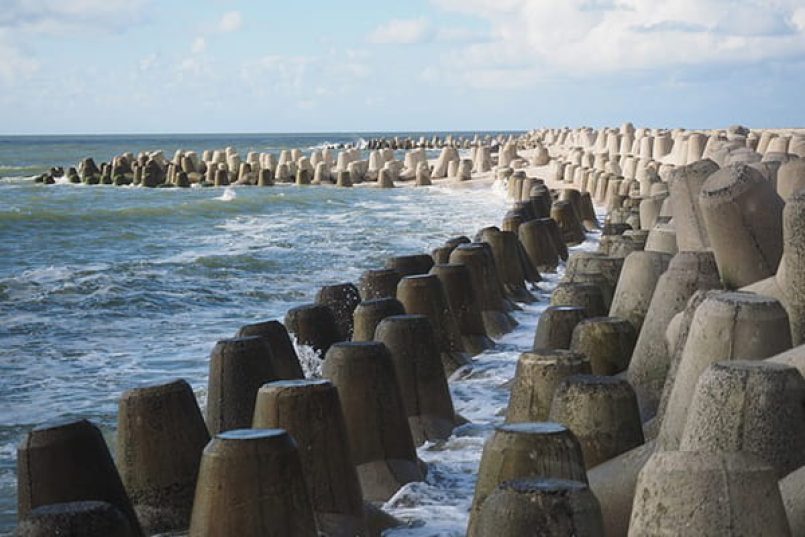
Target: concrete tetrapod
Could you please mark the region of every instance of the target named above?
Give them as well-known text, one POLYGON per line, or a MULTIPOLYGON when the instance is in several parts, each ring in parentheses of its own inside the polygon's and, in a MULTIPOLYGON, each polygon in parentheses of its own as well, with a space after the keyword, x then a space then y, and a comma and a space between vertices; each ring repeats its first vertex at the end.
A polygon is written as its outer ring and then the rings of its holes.
POLYGON ((208 381, 208 396, 206 413, 208 429, 212 435, 228 430, 242 428, 250 426, 253 414, 255 398, 260 387, 265 383, 278 379, 272 366, 271 351, 264 337, 250 336, 222 340, 218 341, 211 354, 208 381))
POLYGON ((588 475, 590 488, 595 495, 599 499, 604 523, 604 534, 608 537, 621 537, 627 534, 637 480, 640 471, 654 451, 654 441, 641 445, 617 456, 589 470, 588 475))
POLYGON ((606 316, 607 310, 604 300, 601 288, 594 284, 584 283, 560 283, 556 287, 551 296, 551 305, 556 306, 575 306, 584 308, 585 312, 588 317, 597 317, 606 316))
POLYGON ((285 326, 277 320, 263 322, 246 325, 240 328, 236 337, 260 336, 266 339, 271 351, 271 362, 275 373, 278 379, 291 379, 304 378, 304 373, 295 349, 285 326))
POLYGON ((678 370, 685 344, 689 335, 696 309, 705 299, 723 292, 719 290, 701 290, 695 292, 688 301, 683 311, 674 316, 668 326, 665 335, 669 359, 669 366, 656 415, 648 421, 644 422, 644 431, 648 438, 656 438, 661 423, 665 413, 678 370))
POLYGON ((17 514, 20 519, 26 518, 33 509, 50 504, 91 500, 108 502, 121 512, 129 522, 132 535, 140 536, 144 534, 100 430, 87 420, 55 422, 36 427, 27 434, 17 451, 17 514))
POLYGON ((494 261, 484 245, 474 243, 460 245, 452 253, 450 257, 450 264, 464 264, 469 269, 473 288, 481 310, 481 314, 487 334, 494 337, 502 335, 511 331, 517 323, 506 311, 494 261))
POLYGON ((635 501, 628 532, 629 537, 665 535, 703 535, 721 537, 762 535, 772 537, 791 536, 776 478, 771 467, 753 455, 744 452, 724 453, 677 451, 655 453, 640 472, 634 497, 635 501))
POLYGON ((677 243, 676 232, 673 223, 665 222, 658 222, 649 232, 644 249, 646 251, 667 253, 672 256, 677 254, 679 250, 677 243))
POLYGON ((588 358, 593 375, 614 375, 627 369, 636 341, 636 332, 634 328, 627 320, 613 317, 595 317, 581 321, 573 331, 570 349, 584 355, 588 358))
POLYGON ((342 283, 344 284, 331 285, 322 287, 318 292, 315 299, 316 303, 324 305, 329 307, 333 313, 339 332, 339 340, 344 341, 352 340, 353 328, 353 314, 356 307, 361 301, 360 293, 357 287, 351 283, 342 283))
POLYGON ((132 389, 123 393, 119 403, 116 452, 117 464, 122 481, 145 532, 151 534, 176 530, 186 530, 189 526, 197 475, 202 452, 210 438, 203 418, 190 385, 184 379, 132 389))
POLYGON ((441 361, 446 375, 450 375, 458 369, 470 363, 469 357, 464 351, 462 342, 456 319, 449 305, 444 288, 436 275, 427 274, 404 277, 398 285, 397 298, 403 305, 406 313, 425 315, 430 321, 433 327, 435 337, 435 341, 440 352, 441 361))
POLYGON ((570 283, 589 284, 593 285, 599 289, 604 303, 604 316, 610 307, 614 292, 614 287, 604 275, 599 272, 593 272, 567 271, 560 281, 560 283, 570 283))
POLYGON ((515 479, 533 477, 566 479, 586 483, 587 479, 580 445, 574 434, 561 424, 548 422, 538 423, 509 423, 498 426, 485 444, 481 458, 476 486, 469 518, 468 537, 477 537, 476 529, 477 519, 485 500, 503 482, 515 479))
POLYGON ((101 501, 77 501, 44 505, 31 510, 24 519, 20 520, 14 535, 20 537, 135 537, 139 534, 134 531, 126 517, 116 507, 109 503, 101 501))
POLYGON ((317 533, 313 511, 308 495, 296 443, 286 431, 279 429, 237 429, 218 434, 206 447, 202 458, 192 515, 189 537, 316 537, 317 533))
POLYGON ((254 429, 284 429, 291 435, 297 445, 309 498, 316 518, 318 530, 331 537, 366 537, 367 530, 360 484, 349 450, 346 426, 337 389, 328 381, 319 379, 270 382, 258 391, 253 422, 254 429))
POLYGON ((779 486, 791 532, 793 536, 805 535, 805 465, 789 474, 779 481, 779 486))
POLYGON ((395 315, 401 315, 406 313, 405 308, 401 302, 395 298, 381 298, 362 301, 356 308, 354 314, 354 328, 352 341, 370 341, 374 339, 375 330, 378 325, 384 318, 395 315))
POLYGON ((510 423, 547 421, 555 390, 562 380, 572 375, 590 373, 590 362, 584 355, 564 349, 535 349, 529 352, 521 354, 518 360, 506 415, 506 422, 510 423))
POLYGON ((548 306, 539 317, 534 339, 532 349, 570 349, 573 331, 578 324, 587 317, 585 307, 577 306, 548 306))
POLYGON ((568 257, 566 271, 566 275, 571 275, 577 273, 585 274, 596 273, 604 277, 613 292, 617 285, 625 260, 619 257, 613 257, 604 255, 598 252, 575 252, 568 257))
POLYGON ((424 315, 402 315, 387 317, 378 325, 374 339, 387 347, 391 356, 413 439, 416 445, 420 445, 427 441, 435 441, 447 439, 458 422, 456 416, 432 325, 428 317, 424 315))
POLYGON ((358 473, 364 498, 371 501, 386 501, 404 484, 425 479, 419 466, 410 429, 407 421, 404 404, 391 356, 384 344, 377 342, 345 342, 334 345, 328 353, 323 366, 323 376, 331 381, 338 389, 346 422, 351 454, 358 473))
POLYGON ((511 232, 501 231, 496 228, 486 228, 481 234, 481 240, 489 244, 496 264, 503 288, 508 297, 516 301, 530 303, 535 302, 536 298, 526 289, 525 278, 522 265, 519 259, 517 235, 511 232))
POLYGON ((777 270, 783 250, 782 215, 784 203, 770 182, 757 170, 745 165, 740 164, 724 168, 710 176, 702 186, 699 196, 699 206, 722 281, 727 288, 734 289, 745 286, 773 275, 777 270))
POLYGON ((451 310, 455 317, 461 337, 464 350, 472 355, 479 354, 485 350, 494 346, 494 342, 488 337, 475 291, 472 285, 472 276, 467 266, 463 264, 436 264, 429 273, 438 277, 442 284, 451 310))
POLYGON ((391 269, 376 269, 372 270, 368 270, 361 275, 358 286, 361 298, 364 301, 380 298, 395 298, 397 285, 402 276, 397 270, 391 269))
POLYGON ((639 334, 648 311, 653 294, 661 276, 667 269, 671 258, 669 254, 657 252, 645 251, 641 252, 633 252, 626 257, 615 290, 609 312, 610 317, 618 317, 628 320, 639 334))
POLYGON ((805 380, 796 368, 782 364, 764 361, 716 362, 703 372, 699 379, 689 410, 680 446, 682 451, 720 451, 724 452, 743 451, 753 453, 773 467, 778 479, 805 464, 805 380))
POLYGON ((388 258, 385 263, 385 268, 396 270, 402 277, 423 274, 427 274, 434 264, 432 257, 427 254, 415 254, 413 255, 408 255, 392 257, 388 258))
POLYGON ((626 376, 636 392, 644 421, 652 417, 656 412, 669 366, 669 357, 665 342, 665 330, 674 315, 682 311, 691 295, 698 290, 719 288, 720 284, 714 257, 712 252, 681 252, 672 258, 666 271, 659 278, 635 346, 626 376))
POLYGON ((706 159, 683 166, 679 166, 673 169, 668 176, 668 180, 671 202, 673 206, 677 243, 680 251, 697 251, 704 250, 709 247, 709 240, 699 205, 699 195, 702 187, 708 177, 720 169, 718 165, 710 159, 706 159))
POLYGON ((519 239, 524 248, 526 254, 533 266, 541 272, 555 272, 559 262, 559 255, 548 224, 548 219, 536 219, 521 224, 518 229, 518 233, 519 239))
POLYGON ((324 355, 331 345, 340 340, 339 330, 332 310, 327 306, 320 304, 306 304, 288 310, 284 320, 284 324, 290 333, 293 333, 298 343, 312 347, 318 353, 324 355))
POLYGON ((556 388, 549 413, 549 419, 563 424, 569 428, 579 440, 584 456, 586 467, 591 468, 643 443, 644 439, 635 395, 633 390, 625 380, 612 377, 589 375, 574 375, 565 378, 556 388))
POLYGON ((688 414, 688 408, 700 376, 708 366, 716 362, 731 360, 760 360, 777 354, 791 347, 790 332, 786 312, 778 301, 769 297, 741 292, 720 292, 707 297, 696 309, 670 393, 658 437, 658 449, 667 450, 678 449, 688 414))
POLYGON ((785 305, 790 321, 793 345, 799 345, 805 342, 805 269, 805 210, 805 191, 800 190, 786 201, 783 215, 784 223, 784 237, 785 249, 781 265, 776 278, 779 286, 783 292, 785 305))
POLYGON ((507 481, 498 486, 484 503, 478 516, 476 536, 483 537, 603 537, 603 526, 600 505, 585 483, 570 480, 543 478, 532 478, 507 481))
POLYGON ((449 246, 441 246, 431 250, 431 256, 433 260, 436 265, 449 263, 449 257, 452 252, 453 248, 449 246))
POLYGON ((554 246, 560 258, 565 261, 569 258, 569 253, 567 245, 562 235, 562 232, 557 221, 552 218, 545 218, 545 225, 547 228, 554 246))
POLYGON ((584 241, 586 237, 584 229, 574 208, 570 201, 557 201, 552 204, 550 216, 558 224, 564 243, 568 245, 575 245, 580 244, 584 241))
POLYGON ((778 170, 777 176, 776 191, 783 200, 787 200, 797 192, 805 187, 805 158, 800 158, 781 164, 778 170))

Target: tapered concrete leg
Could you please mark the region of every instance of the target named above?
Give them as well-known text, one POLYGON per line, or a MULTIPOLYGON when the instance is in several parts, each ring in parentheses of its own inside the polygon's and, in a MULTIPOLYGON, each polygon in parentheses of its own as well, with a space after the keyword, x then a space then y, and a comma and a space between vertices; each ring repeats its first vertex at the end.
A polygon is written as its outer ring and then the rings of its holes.
POLYGON ((682 451, 719 451, 723 452, 744 451, 751 452, 773 467, 778 479, 805 464, 805 380, 795 368, 781 364, 763 361, 716 362, 703 372, 699 379, 689 410, 680 445, 682 451))
POLYGON ((589 375, 574 375, 566 378, 558 385, 555 391, 549 414, 549 419, 566 425, 579 440, 583 453, 586 467, 591 468, 643 443, 644 439, 635 395, 633 390, 625 380, 609 377, 589 375))
POLYGON ((191 387, 183 379, 172 382, 132 389, 123 393, 119 404, 116 453, 119 472, 144 530, 150 534, 176 530, 186 530, 189 526, 197 475, 202 452, 210 437, 191 387))
POLYGON ((364 537, 368 535, 360 484, 349 450, 346 426, 338 393, 334 385, 325 380, 294 380, 272 382, 261 387, 256 400, 253 429, 284 429, 292 436, 297 444, 308 492, 319 530, 333 537, 364 537))
POLYGON ((506 421, 510 423, 525 422, 538 422, 548 420, 552 398, 557 387, 566 377, 577 374, 590 374, 589 360, 583 355, 572 351, 546 348, 547 349, 536 349, 531 352, 521 354, 518 360, 516 372, 507 409, 506 421))
POLYGON ((468 537, 477 536, 475 526, 482 506, 487 498, 501 482, 514 479, 537 476, 551 478, 569 479, 586 483, 586 476, 580 446, 574 435, 564 426, 554 423, 518 423, 499 426, 486 443, 482 455, 469 521, 468 537))
POLYGON ((478 516, 476 535, 480 537, 519 537, 536 534, 555 536, 600 537, 604 534, 600 507, 597 500, 584 482, 556 479, 542 479, 536 478, 508 481, 503 483, 486 499, 478 516))
POLYGON ((440 351, 441 360, 446 374, 449 375, 458 369, 470 363, 469 356, 464 351, 463 344, 456 319, 449 305, 444 288, 440 280, 436 275, 427 274, 404 277, 398 285, 397 297, 403 305, 407 313, 424 315, 430 320, 434 331, 435 341, 440 351))
POLYGON ((55 422, 38 427, 29 432, 17 450, 17 481, 18 516, 23 519, 34 509, 41 506, 59 503, 92 500, 108 502, 121 512, 127 519, 134 535, 143 535, 139 522, 99 428, 86 420, 55 422))
POLYGON ((660 277, 667 269, 671 258, 669 254, 645 251, 631 253, 626 258, 615 289, 609 315, 625 319, 632 323, 638 335, 648 311, 652 297, 660 277))
POLYGON ((408 421, 416 445, 420 445, 426 441, 436 441, 448 438, 457 424, 456 416, 432 325, 428 317, 421 315, 390 316, 379 323, 374 340, 384 343, 390 352, 401 391, 408 421))
POLYGON ((472 277, 468 267, 462 264, 448 264, 435 264, 430 273, 438 277, 442 284, 451 310, 455 316, 465 351, 472 355, 478 354, 494 346, 494 342, 488 337, 481 312, 479 303, 472 285, 472 277))
POLYGON ((659 279, 653 295, 630 362, 627 377, 637 394, 644 421, 651 418, 656 412, 669 367, 669 357, 664 339, 665 331, 673 316, 682 310, 692 294, 698 290, 719 288, 720 284, 714 257, 711 252, 681 252, 672 258, 666 271, 659 279))
POLYGON ((743 535, 786 536, 791 535, 774 473, 770 466, 748 453, 717 453, 680 451, 655 453, 641 471, 637 484, 628 535, 632 537, 663 535, 699 535, 718 536, 743 535))
POLYGON ((191 537, 222 537, 235 535, 249 537, 317 537, 314 515, 308 495, 296 443, 286 431, 279 429, 237 429, 218 434, 205 448, 200 468, 189 535, 191 537))
POLYGON ((400 315, 405 313, 405 309, 402 303, 395 298, 382 298, 378 299, 371 299, 360 303, 356 308, 354 314, 354 328, 352 341, 369 341, 373 340, 375 332, 377 326, 384 318, 395 315, 400 315))
POLYGON ((773 356, 791 347, 788 317, 779 302, 768 297, 739 292, 722 292, 705 299, 696 310, 663 418, 658 438, 658 448, 666 450, 678 449, 688 413, 689 404, 700 376, 708 366, 718 361, 738 360, 742 359, 757 360, 773 356))
POLYGON ((208 394, 206 420, 209 431, 213 435, 226 430, 243 428, 250 426, 253 414, 255 398, 260 387, 265 383, 278 379, 272 366, 272 361, 269 356, 271 351, 264 338, 253 336, 222 340, 217 343, 211 354, 208 381, 208 394))
POLYGON ((532 347, 534 350, 543 349, 569 349, 571 342, 573 331, 580 322, 587 317, 585 308, 580 306, 550 306, 543 311, 539 318, 532 347))
POLYGON ((335 344, 328 353, 323 366, 323 376, 331 381, 338 389, 346 421, 351 454, 356 467, 365 499, 373 501, 387 501, 403 484, 424 479, 418 463, 402 397, 391 357, 384 344, 377 342, 353 342, 335 344))
POLYGON ((636 333, 634 328, 627 320, 611 317, 595 317, 581 322, 574 328, 570 349, 585 355, 589 359, 593 375, 614 375, 625 370, 628 366, 634 347, 636 339, 636 333))
POLYGON ((243 326, 238 332, 237 337, 260 336, 266 339, 271 351, 272 366, 279 379, 293 379, 304 378, 304 373, 295 349, 286 328, 279 321, 273 320, 243 326))

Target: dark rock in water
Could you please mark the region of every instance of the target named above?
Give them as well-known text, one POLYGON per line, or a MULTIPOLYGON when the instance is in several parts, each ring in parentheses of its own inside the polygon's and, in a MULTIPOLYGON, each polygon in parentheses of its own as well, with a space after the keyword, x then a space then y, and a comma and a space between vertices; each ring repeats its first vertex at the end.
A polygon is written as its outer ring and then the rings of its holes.
POLYGON ((54 167, 50 168, 49 173, 52 177, 56 178, 63 177, 64 175, 64 171, 63 167, 54 167))
POLYGON ((49 185, 55 184, 55 178, 50 174, 43 174, 42 179, 44 184, 49 185))

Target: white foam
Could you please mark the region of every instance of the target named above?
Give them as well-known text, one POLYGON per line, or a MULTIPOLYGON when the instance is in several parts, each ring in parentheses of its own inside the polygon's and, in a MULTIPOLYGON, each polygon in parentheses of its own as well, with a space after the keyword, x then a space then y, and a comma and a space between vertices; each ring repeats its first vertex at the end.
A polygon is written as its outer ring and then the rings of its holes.
POLYGON ((226 187, 224 191, 221 196, 214 198, 214 199, 226 202, 234 200, 237 198, 237 194, 233 187, 226 187))

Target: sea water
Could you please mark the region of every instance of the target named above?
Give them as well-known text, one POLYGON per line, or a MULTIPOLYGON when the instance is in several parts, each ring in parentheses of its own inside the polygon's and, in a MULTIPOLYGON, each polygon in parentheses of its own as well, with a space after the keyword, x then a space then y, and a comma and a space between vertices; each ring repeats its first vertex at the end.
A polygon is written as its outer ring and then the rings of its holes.
MULTIPOLYGON (((454 235, 467 234, 499 222, 508 205, 501 187, 475 189, 415 188, 384 189, 315 187, 152 189, 128 187, 35 184, 29 177, 0 179, 0 533, 11 531, 16 519, 16 446, 31 427, 58 418, 89 418, 100 426, 112 446, 120 392, 138 385, 180 377, 189 381, 204 405, 209 354, 216 340, 233 336, 242 324, 282 317, 289 308, 312 300, 321 285, 357 280, 363 270, 381 267, 387 256, 426 252, 454 235)), ((503 384, 512 377, 518 354, 530 347, 537 318, 560 274, 550 275, 533 291, 542 300, 515 314, 521 326, 498 342, 498 347, 477 357, 471 370, 458 372, 450 382, 457 411, 473 423, 462 427, 445 443, 421 446, 419 456, 430 465, 426 482, 406 485, 384 507, 409 525, 390 533, 395 536, 458 536, 464 533, 482 446, 493 426, 500 422, 509 395, 503 384)), ((179 139, 173 145, 198 149, 228 145, 265 150, 261 142, 237 140, 235 145, 223 139, 193 146, 179 139)), ((75 141, 74 155, 32 165, 19 157, 20 166, 63 165, 95 152, 75 141)), ((286 142, 287 146, 311 147, 325 142, 346 143, 333 135, 286 142)), ((309 349, 299 348, 309 374, 315 373, 317 361, 309 349)), ((114 153, 127 149, 116 142, 90 140, 114 153)), ((141 143, 144 149, 169 148, 168 141, 141 143)))

